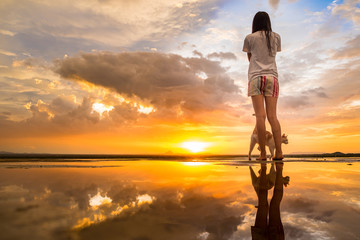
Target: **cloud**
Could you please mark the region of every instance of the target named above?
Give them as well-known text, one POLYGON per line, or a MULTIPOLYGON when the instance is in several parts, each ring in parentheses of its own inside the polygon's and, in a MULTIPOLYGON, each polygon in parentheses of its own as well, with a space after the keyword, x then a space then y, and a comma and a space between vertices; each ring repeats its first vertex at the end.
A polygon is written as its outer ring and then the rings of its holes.
POLYGON ((7 30, 1 29, 0 30, 0 34, 7 35, 7 36, 11 36, 11 37, 15 35, 15 33, 7 30))
POLYGON ((3 36, 10 36, 16 40, 6 40, 9 45, 13 41, 20 47, 29 46, 33 54, 65 50, 63 54, 70 50, 74 51, 70 45, 74 44, 78 47, 75 51, 84 50, 90 47, 112 46, 121 47, 130 47, 141 41, 166 41, 186 32, 191 32, 208 23, 217 13, 219 0, 203 1, 190 1, 161 0, 149 2, 144 0, 130 1, 114 1, 80 0, 75 3, 68 0, 60 2, 45 3, 33 0, 29 1, 21 0, 17 2, 8 2, 2 5, 0 9, 2 27, 12 31, 2 30, 3 36), (79 45, 79 40, 83 40, 80 47, 79 45), (45 51, 41 50, 45 45, 45 51))
MULTIPOLYGON (((99 113, 93 112, 92 105, 94 100, 90 98, 84 98, 81 104, 78 105, 66 99, 57 97, 50 103, 46 103, 39 99, 36 103, 31 103, 26 107, 32 112, 32 116, 22 122, 18 122, 19 126, 25 128, 24 134, 33 134, 37 131, 37 136, 46 135, 57 135, 61 133, 77 132, 81 132, 89 126, 99 122, 100 118, 99 113)), ((17 132, 13 132, 14 136, 17 132)))
POLYGON ((309 102, 309 98, 307 96, 301 95, 303 96, 285 96, 281 97, 279 101, 279 105, 281 108, 288 109, 299 109, 313 105, 309 102))
POLYGON ((207 58, 216 58, 224 60, 237 60, 237 58, 235 54, 231 52, 214 52, 212 53, 207 55, 207 58))
POLYGON ((298 77, 295 74, 290 72, 287 72, 283 74, 280 74, 280 78, 279 76, 280 82, 280 86, 283 87, 281 86, 289 85, 291 83, 295 83, 298 77))
POLYGON ((351 21, 355 26, 360 25, 360 9, 358 5, 358 0, 346 0, 342 3, 338 3, 338 1, 333 1, 321 12, 316 12, 314 13, 316 17, 320 16, 321 24, 317 27, 316 31, 312 33, 315 37, 326 38, 330 38, 334 39, 333 36, 338 34, 346 29, 345 25, 347 24, 347 21, 351 21))
POLYGON ((269 3, 272 8, 277 9, 279 4, 280 0, 269 0, 269 3))
POLYGON ((317 97, 324 98, 329 98, 327 94, 324 92, 324 88, 322 87, 318 87, 316 88, 310 89, 302 91, 302 94, 309 95, 313 95, 317 97))
POLYGON ((0 54, 2 54, 8 56, 16 56, 16 54, 12 52, 7 51, 0 49, 0 54))
POLYGON ((221 66, 220 62, 202 58, 185 58, 175 54, 168 54, 153 52, 125 52, 121 53, 99 52, 93 52, 56 60, 51 72, 47 72, 42 79, 36 75, 43 75, 45 71, 49 71, 48 63, 32 58, 16 61, 12 67, 12 71, 31 73, 30 78, 22 79, 15 78, 10 81, 0 81, 3 106, 2 112, 10 112, 14 114, 0 114, 0 130, 3 136, 22 137, 41 137, 62 136, 72 134, 103 132, 116 128, 121 132, 123 127, 141 124, 154 127, 158 124, 192 123, 225 124, 240 119, 242 111, 238 106, 231 103, 244 101, 237 86, 227 73, 227 69, 221 66), (105 109, 95 110, 95 105, 99 106, 105 109), (22 84, 21 91, 17 87, 22 84))
POLYGON ((338 15, 346 19, 351 21, 356 25, 360 25, 360 12, 359 1, 357 0, 344 0, 344 2, 340 4, 337 4, 336 1, 334 1, 332 6, 331 7, 331 13, 334 15, 338 15))
POLYGON ((200 57, 201 59, 203 56, 204 55, 200 52, 196 50, 195 51, 194 49, 193 54, 200 57))
POLYGON ((359 35, 354 38, 346 42, 344 47, 335 52, 334 53, 332 57, 334 59, 342 59, 355 58, 360 56, 360 35, 359 35))
POLYGON ((233 80, 227 75, 226 70, 220 66, 220 63, 201 58, 184 58, 178 55, 172 54, 141 52, 126 52, 117 54, 106 52, 98 53, 85 53, 78 56, 68 58, 56 61, 56 65, 55 72, 59 73, 61 77, 76 81, 84 81, 114 90, 118 93, 126 96, 130 98, 135 97, 148 101, 158 109, 172 109, 179 107, 183 110, 188 110, 192 112, 210 111, 224 108, 225 95, 237 93, 238 89, 233 80), (206 74, 207 78, 203 79, 197 76, 201 73, 206 74))

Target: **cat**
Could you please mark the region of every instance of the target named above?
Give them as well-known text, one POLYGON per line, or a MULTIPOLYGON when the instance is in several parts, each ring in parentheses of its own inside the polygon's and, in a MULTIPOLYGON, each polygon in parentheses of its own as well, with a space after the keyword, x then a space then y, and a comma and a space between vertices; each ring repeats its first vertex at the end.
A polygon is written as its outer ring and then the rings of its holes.
MULTIPOLYGON (((266 138, 265 145, 268 146, 269 149, 271 154, 270 158, 273 158, 274 156, 275 143, 274 140, 273 135, 268 131, 266 131, 266 138)), ((251 160, 251 154, 253 150, 253 149, 258 142, 258 137, 256 128, 255 128, 251 136, 250 146, 248 158, 251 160)), ((281 142, 285 144, 288 144, 288 140, 287 135, 283 134, 281 138, 281 142)), ((260 151, 260 147, 258 147, 259 152, 260 151)))

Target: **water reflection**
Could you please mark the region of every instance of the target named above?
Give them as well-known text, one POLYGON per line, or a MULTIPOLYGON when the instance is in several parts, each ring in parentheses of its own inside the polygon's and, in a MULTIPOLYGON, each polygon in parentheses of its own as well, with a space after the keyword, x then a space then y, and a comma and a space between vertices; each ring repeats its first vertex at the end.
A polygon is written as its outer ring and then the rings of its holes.
POLYGON ((283 196, 283 185, 287 186, 289 182, 289 177, 283 177, 283 163, 278 162, 271 164, 270 173, 266 175, 267 169, 267 163, 261 163, 261 168, 259 171, 259 176, 256 175, 252 167, 250 165, 250 173, 252 181, 252 184, 256 192, 258 199, 257 211, 254 226, 251 227, 251 233, 252 239, 258 240, 265 239, 280 240, 285 239, 283 224, 282 225, 280 210, 280 204, 282 200, 283 196), (268 201, 268 191, 272 188, 274 188, 272 198, 269 206, 268 201), (276 171, 274 166, 274 165, 276 166, 276 171))
POLYGON ((0 168, 0 239, 30 239, 69 240, 113 239, 130 240, 250 240, 260 230, 260 236, 256 239, 264 239, 261 233, 261 226, 268 235, 274 228, 278 236, 288 239, 306 240, 329 239, 358 239, 360 232, 358 225, 360 221, 360 162, 350 166, 345 163, 313 163, 285 162, 286 167, 278 164, 240 163, 225 164, 221 161, 190 164, 166 161, 129 161, 121 163, 123 167, 115 168, 82 168, 10 169, 0 168), (289 179, 285 175, 291 175, 291 185, 285 188, 289 179))

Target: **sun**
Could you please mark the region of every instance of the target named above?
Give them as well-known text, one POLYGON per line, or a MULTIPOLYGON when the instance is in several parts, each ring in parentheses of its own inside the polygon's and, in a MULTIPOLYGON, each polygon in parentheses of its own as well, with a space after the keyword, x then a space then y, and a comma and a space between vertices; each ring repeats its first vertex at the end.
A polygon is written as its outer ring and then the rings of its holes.
POLYGON ((210 144, 205 142, 193 141, 189 141, 187 142, 183 142, 181 145, 181 147, 188 150, 193 153, 198 153, 204 151, 205 147, 206 149, 210 144))

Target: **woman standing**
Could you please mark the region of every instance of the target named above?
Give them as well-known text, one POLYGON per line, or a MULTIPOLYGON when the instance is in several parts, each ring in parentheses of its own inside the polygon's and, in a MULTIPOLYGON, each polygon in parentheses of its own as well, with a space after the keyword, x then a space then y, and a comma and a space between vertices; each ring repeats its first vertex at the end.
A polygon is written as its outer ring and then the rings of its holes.
POLYGON ((278 77, 277 68, 275 60, 276 52, 281 51, 281 43, 280 36, 276 33, 272 31, 269 15, 265 12, 258 12, 254 17, 252 25, 252 34, 247 35, 244 41, 243 51, 247 53, 250 64, 249 63, 248 78, 248 96, 251 96, 256 118, 256 127, 259 141, 260 151, 260 156, 258 160, 266 160, 265 139, 266 130, 265 125, 266 116, 267 117, 272 129, 276 151, 273 160, 282 160, 283 156, 281 146, 281 129, 280 124, 277 118, 276 108, 279 91, 278 77))

